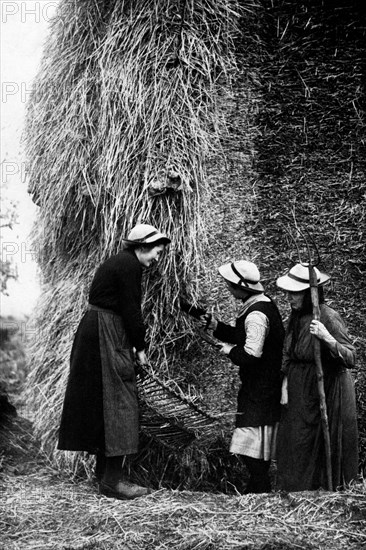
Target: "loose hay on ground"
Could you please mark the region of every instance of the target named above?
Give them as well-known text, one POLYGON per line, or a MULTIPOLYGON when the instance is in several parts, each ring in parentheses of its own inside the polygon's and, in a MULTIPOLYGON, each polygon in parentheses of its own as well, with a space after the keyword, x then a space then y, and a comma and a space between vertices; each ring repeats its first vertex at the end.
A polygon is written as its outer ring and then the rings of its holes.
POLYGON ((85 481, 75 484, 45 475, 34 474, 27 476, 3 477, 2 498, 3 508, 0 524, 2 548, 9 550, 62 549, 78 550, 90 548, 142 550, 146 549, 169 550, 173 548, 181 550, 282 549, 298 548, 305 549, 361 549, 366 543, 366 484, 359 484, 342 493, 315 492, 286 494, 231 496, 220 494, 161 490, 141 499, 133 501, 117 501, 98 496, 93 485, 85 481))

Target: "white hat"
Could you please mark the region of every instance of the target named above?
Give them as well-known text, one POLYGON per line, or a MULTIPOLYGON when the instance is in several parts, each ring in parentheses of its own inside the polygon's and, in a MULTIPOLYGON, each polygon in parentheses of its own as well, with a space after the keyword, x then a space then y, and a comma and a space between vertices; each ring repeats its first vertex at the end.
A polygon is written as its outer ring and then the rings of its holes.
POLYGON ((154 227, 150 225, 146 224, 137 224, 130 232, 126 238, 122 240, 130 244, 152 244, 160 240, 164 245, 170 243, 171 241, 166 235, 160 232, 154 227))
MULTIPOLYGON (((307 265, 300 264, 296 264, 291 268, 287 274, 278 278, 276 282, 277 286, 282 289, 286 291, 293 292, 299 292, 304 290, 310 287, 309 274, 309 269, 307 265)), ((318 285, 324 284, 326 282, 330 279, 330 276, 324 273, 321 273, 315 266, 314 269, 317 277, 317 281, 318 285)))
POLYGON ((254 263, 244 260, 237 261, 223 265, 218 269, 223 278, 229 282, 236 285, 249 292, 260 293, 264 291, 264 289, 260 282, 260 274, 257 267, 254 263))

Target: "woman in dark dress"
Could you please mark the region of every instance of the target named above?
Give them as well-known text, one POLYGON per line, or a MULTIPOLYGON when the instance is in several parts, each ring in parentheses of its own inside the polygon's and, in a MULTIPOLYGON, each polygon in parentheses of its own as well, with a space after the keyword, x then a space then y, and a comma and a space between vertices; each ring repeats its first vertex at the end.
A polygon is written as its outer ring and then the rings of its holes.
POLYGON ((124 456, 136 453, 138 449, 139 413, 136 388, 135 361, 143 365, 147 363, 145 352, 145 328, 141 311, 141 290, 142 270, 158 260, 170 239, 150 225, 138 224, 131 231, 125 241, 124 250, 108 259, 97 269, 90 288, 88 309, 81 320, 75 336, 71 353, 69 377, 64 402, 60 427, 58 448, 63 450, 82 451, 97 455, 97 476, 100 482, 100 492, 107 496, 122 499, 134 498, 146 494, 148 489, 122 480, 122 464, 124 456))
POLYGON ((355 364, 355 349, 351 342, 344 322, 337 312, 324 303, 323 284, 328 281, 329 276, 316 270, 318 285, 320 308, 320 321, 313 320, 310 291, 308 267, 297 264, 284 276, 277 280, 278 287, 286 291, 292 310, 285 338, 282 370, 284 374, 281 402, 283 406, 277 441, 278 488, 289 491, 313 490, 327 487, 326 464, 313 345, 313 338, 318 338, 321 343, 321 357, 324 374, 324 384, 330 435, 333 488, 342 487, 352 480, 357 479, 358 467, 358 440, 354 384, 350 370, 355 364))

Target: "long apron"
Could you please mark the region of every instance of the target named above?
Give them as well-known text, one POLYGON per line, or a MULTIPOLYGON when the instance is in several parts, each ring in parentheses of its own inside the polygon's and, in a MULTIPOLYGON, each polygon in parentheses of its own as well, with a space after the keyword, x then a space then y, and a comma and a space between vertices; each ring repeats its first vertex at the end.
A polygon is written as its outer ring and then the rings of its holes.
POLYGON ((121 317, 111 311, 89 305, 89 310, 84 314, 74 338, 70 361, 70 372, 66 390, 60 426, 58 448, 63 450, 86 451, 93 454, 102 453, 109 457, 136 453, 138 449, 139 414, 133 354, 121 317))
POLYGON ((110 457, 137 453, 138 447, 139 412, 133 352, 128 340, 127 335, 122 323, 122 318, 112 312, 98 309, 99 327, 99 338, 102 372, 105 445, 105 456, 110 457))

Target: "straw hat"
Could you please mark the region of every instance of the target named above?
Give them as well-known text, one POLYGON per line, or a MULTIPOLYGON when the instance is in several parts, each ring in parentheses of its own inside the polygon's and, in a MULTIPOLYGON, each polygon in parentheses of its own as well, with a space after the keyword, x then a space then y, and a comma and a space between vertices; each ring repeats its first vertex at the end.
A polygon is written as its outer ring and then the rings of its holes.
MULTIPOLYGON (((287 274, 278 278, 276 282, 277 286, 282 289, 286 291, 295 292, 299 292, 304 290, 310 287, 309 276, 309 270, 307 265, 297 264, 291 268, 287 274)), ((318 285, 324 284, 326 282, 330 279, 330 276, 324 273, 322 273, 316 268, 314 268, 317 277, 317 281, 318 285)))
POLYGON ((260 282, 260 274, 257 266, 253 263, 245 260, 241 260, 226 264, 218 268, 219 272, 225 280, 240 287, 244 290, 255 293, 260 293, 264 291, 264 289, 260 282))
POLYGON ((139 245, 140 244, 146 245, 147 244, 152 244, 158 241, 162 242, 163 244, 167 244, 172 241, 164 234, 160 232, 154 227, 150 225, 146 224, 136 224, 130 232, 127 237, 123 239, 126 243, 139 245))

